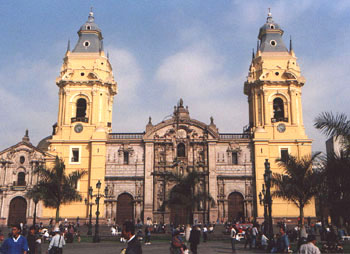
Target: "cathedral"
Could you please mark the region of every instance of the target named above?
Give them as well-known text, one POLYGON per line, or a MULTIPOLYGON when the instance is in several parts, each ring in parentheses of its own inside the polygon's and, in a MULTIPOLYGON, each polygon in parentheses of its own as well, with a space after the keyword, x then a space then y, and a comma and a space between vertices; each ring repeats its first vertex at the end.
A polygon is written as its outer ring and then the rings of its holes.
MULTIPOLYGON (((185 223, 190 213, 193 222, 210 222, 254 219, 263 220, 264 208, 258 197, 263 189, 264 161, 269 159, 272 172, 283 172, 274 161, 289 154, 300 156, 311 154, 312 141, 306 137, 302 114, 301 89, 305 83, 290 41, 289 50, 282 40, 283 31, 269 13, 266 22, 259 30, 257 50, 253 54, 246 81, 242 88, 248 99, 249 124, 242 133, 221 133, 212 116, 207 124, 190 117, 190 107, 180 98, 171 112, 163 112, 171 115, 158 123, 153 123, 151 117, 141 133, 112 133, 112 118, 113 102, 118 93, 118 85, 114 77, 109 59, 104 52, 102 31, 95 22, 94 14, 90 12, 88 19, 78 30, 78 40, 73 50, 68 46, 59 75, 56 80, 59 98, 57 123, 53 125, 52 135, 45 138, 36 146, 32 145, 27 131, 21 142, 0 152, 1 173, 0 178, 0 224, 8 224, 32 221, 35 210, 39 221, 47 221, 55 216, 55 210, 43 206, 42 202, 28 199, 24 194, 39 180, 33 171, 40 164, 51 168, 56 155, 64 161, 67 173, 82 169, 88 173, 76 185, 84 200, 61 206, 60 217, 73 220, 78 217, 84 219, 89 217, 89 206, 83 201, 94 202, 88 192, 90 186, 96 194, 96 183, 100 181, 107 194, 100 201, 100 216, 103 221, 115 221, 121 225, 125 220, 142 221, 150 220, 160 223, 185 223), (180 205, 166 205, 178 182, 169 178, 170 174, 184 176, 196 171, 197 178, 194 193, 205 193, 213 199, 198 202, 191 211, 180 205)), ((293 203, 277 198, 273 200, 272 214, 275 219, 287 218, 294 219, 299 216, 299 210, 293 203)), ((313 201, 305 209, 305 216, 315 217, 315 205, 313 201)), ((93 205, 93 216, 97 210, 93 205)))

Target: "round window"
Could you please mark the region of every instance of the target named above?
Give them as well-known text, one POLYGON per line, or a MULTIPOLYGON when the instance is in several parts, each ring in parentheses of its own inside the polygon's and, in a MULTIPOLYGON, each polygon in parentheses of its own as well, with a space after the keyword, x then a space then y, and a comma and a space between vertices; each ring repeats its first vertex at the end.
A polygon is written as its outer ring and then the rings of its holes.
POLYGON ((279 74, 279 72, 275 72, 275 75, 278 76, 279 74))
POLYGON ((270 29, 275 29, 275 26, 274 25, 270 25, 270 29))
POLYGON ((275 47, 277 44, 278 43, 274 40, 271 40, 270 43, 271 46, 275 47))
POLYGON ((84 76, 86 74, 83 72, 81 72, 81 76, 84 76))
POLYGON ((90 46, 90 42, 88 41, 86 41, 82 44, 86 47, 89 47, 90 46))
POLYGON ((91 26, 86 26, 87 31, 88 30, 91 30, 91 26))

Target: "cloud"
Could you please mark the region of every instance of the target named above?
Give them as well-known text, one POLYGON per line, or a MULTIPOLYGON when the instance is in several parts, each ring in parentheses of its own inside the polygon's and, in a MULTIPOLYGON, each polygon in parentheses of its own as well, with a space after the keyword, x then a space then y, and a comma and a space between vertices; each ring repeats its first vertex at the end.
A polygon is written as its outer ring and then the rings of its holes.
POLYGON ((227 56, 222 55, 215 50, 212 45, 212 39, 206 34, 192 28, 190 29, 186 28, 186 31, 179 34, 186 34, 185 40, 193 39, 187 46, 167 57, 161 62, 155 73, 155 82, 164 86, 163 100, 167 102, 171 101, 175 104, 181 96, 184 100, 185 104, 189 106, 192 117, 208 123, 210 116, 213 116, 217 125, 220 130, 241 132, 243 126, 247 124, 248 114, 246 99, 242 91, 243 85, 244 75, 229 72, 227 66, 227 56), (194 36, 189 35, 189 31, 193 32, 194 36))
POLYGON ((118 84, 118 94, 117 99, 120 104, 124 105, 129 103, 137 99, 138 85, 139 87, 142 77, 142 72, 136 59, 130 51, 126 49, 116 48, 112 46, 108 48, 111 64, 113 69, 114 77, 118 84))
POLYGON ((2 85, 0 89, 0 116, 3 120, 0 127, 0 138, 1 142, 0 147, 1 150, 20 141, 26 129, 29 129, 30 136, 33 144, 36 145, 38 141, 50 134, 51 130, 51 126, 56 120, 57 114, 58 90, 54 82, 60 68, 45 60, 32 61, 32 59, 16 56, 11 60, 9 65, 3 67, 0 71, 0 82, 2 85))
POLYGON ((113 131, 134 132, 142 131, 147 122, 145 122, 147 118, 140 102, 142 100, 140 94, 140 87, 144 78, 143 75, 142 70, 135 56, 130 50, 123 48, 116 48, 114 45, 106 47, 109 49, 110 60, 113 70, 115 80, 118 84, 118 93, 115 97, 113 111, 113 131))

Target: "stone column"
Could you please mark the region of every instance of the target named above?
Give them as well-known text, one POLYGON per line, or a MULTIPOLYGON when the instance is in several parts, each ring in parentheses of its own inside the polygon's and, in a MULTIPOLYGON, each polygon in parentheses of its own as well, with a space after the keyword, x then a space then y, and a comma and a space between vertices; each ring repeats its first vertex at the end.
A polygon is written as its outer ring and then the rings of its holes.
POLYGON ((216 220, 218 216, 217 197, 218 193, 217 189, 217 185, 216 164, 216 143, 212 141, 208 141, 208 159, 209 179, 209 192, 211 196, 214 200, 216 207, 212 208, 211 206, 209 209, 210 214, 209 217, 210 222, 215 221, 217 221, 216 220))
POLYGON ((145 149, 145 172, 144 193, 144 223, 146 222, 147 218, 148 217, 152 219, 153 221, 153 178, 152 174, 154 166, 154 144, 151 142, 147 142, 146 140, 145 149))

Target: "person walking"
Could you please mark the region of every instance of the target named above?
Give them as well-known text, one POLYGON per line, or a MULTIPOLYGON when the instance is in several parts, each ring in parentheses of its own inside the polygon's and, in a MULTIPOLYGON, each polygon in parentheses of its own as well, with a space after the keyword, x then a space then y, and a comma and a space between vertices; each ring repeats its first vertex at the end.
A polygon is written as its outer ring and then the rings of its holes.
POLYGON ((235 250, 235 244, 237 232, 237 230, 236 230, 234 225, 232 225, 231 228, 230 232, 230 236, 231 242, 232 252, 235 252, 236 248, 235 250))
POLYGON ((28 234, 27 239, 29 250, 28 254, 35 254, 36 252, 36 242, 37 238, 35 234, 35 226, 31 226, 29 229, 29 233, 28 234))
POLYGON ((61 232, 59 228, 55 228, 54 232, 55 234, 52 238, 49 245, 48 249, 48 253, 51 254, 62 254, 63 252, 63 247, 66 243, 64 238, 65 237, 61 235, 61 232))
POLYGON ((316 239, 315 235, 308 235, 307 242, 306 244, 301 245, 301 246, 298 253, 303 254, 319 254, 321 253, 319 249, 316 245, 316 239))
POLYGON ((147 225, 146 224, 145 231, 145 245, 149 245, 152 243, 150 242, 151 234, 150 227, 147 225))
POLYGON ((140 243, 138 239, 136 238, 135 233, 135 226, 132 222, 128 221, 126 221, 123 225, 122 231, 122 235, 127 241, 127 248, 124 248, 121 253, 122 254, 142 254, 142 248, 140 243))
POLYGON ((185 229, 185 238, 186 242, 189 242, 190 235, 191 231, 191 227, 188 223, 185 229))
POLYGON ((191 231, 189 240, 190 244, 190 249, 193 254, 197 254, 197 249, 198 245, 200 242, 200 228, 199 230, 198 226, 193 226, 191 231))
POLYGON ((249 245, 249 249, 253 248, 252 247, 251 234, 251 229, 249 226, 245 231, 244 237, 245 241, 244 248, 248 247, 246 246, 249 245))
POLYGON ((258 231, 256 223, 255 223, 252 229, 251 235, 252 241, 252 248, 256 248, 256 243, 257 237, 259 233, 259 231, 258 231))
POLYGON ((184 252, 184 248, 185 246, 182 239, 180 235, 180 231, 176 230, 175 230, 173 235, 171 243, 170 252, 172 254, 183 254, 184 252))
POLYGON ((280 253, 288 253, 289 245, 289 241, 288 236, 287 236, 283 227, 281 227, 280 230, 280 236, 277 241, 277 252, 280 253))
POLYGON ((203 242, 206 242, 208 238, 208 229, 206 225, 204 225, 203 230, 203 242))
POLYGON ((20 225, 16 225, 12 227, 12 236, 6 239, 3 244, 2 244, 0 249, 0 253, 5 254, 27 254, 29 250, 28 245, 28 243, 25 237, 21 236, 21 227, 20 225))

